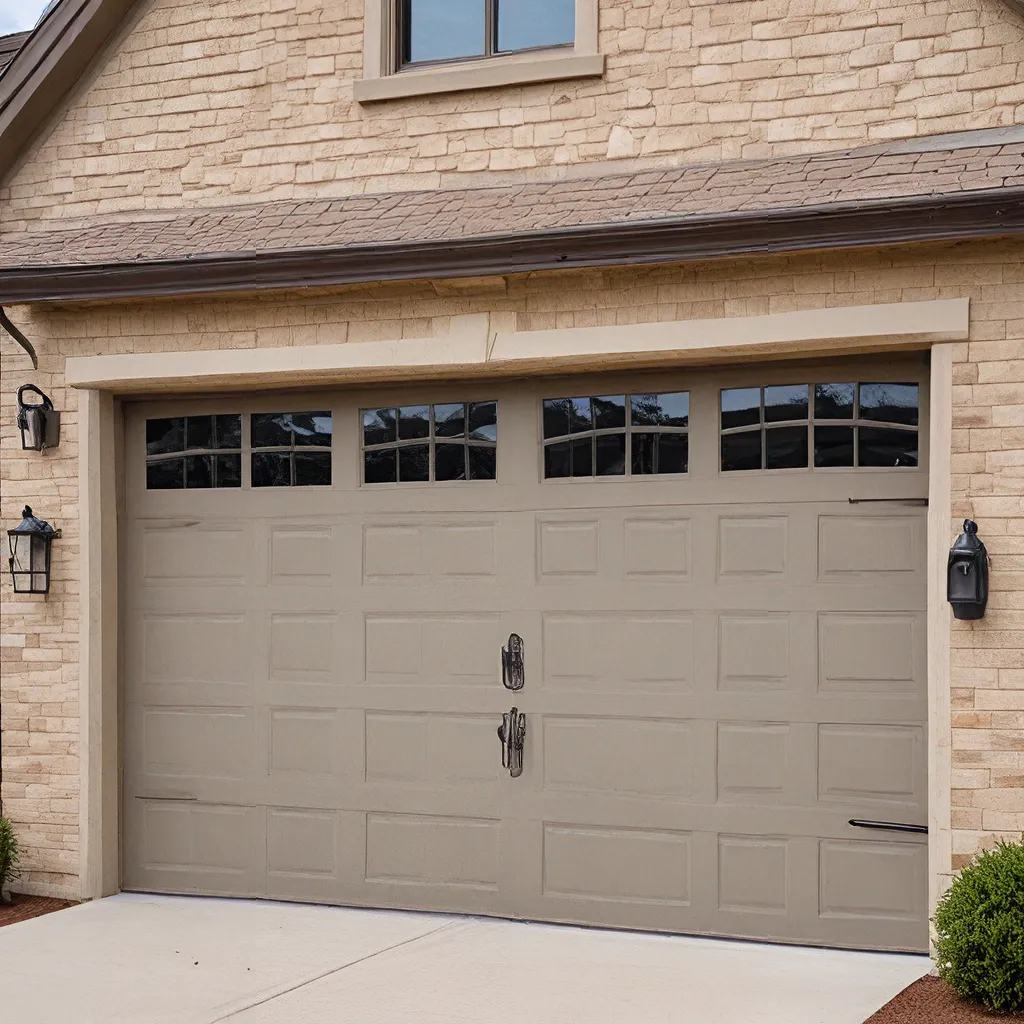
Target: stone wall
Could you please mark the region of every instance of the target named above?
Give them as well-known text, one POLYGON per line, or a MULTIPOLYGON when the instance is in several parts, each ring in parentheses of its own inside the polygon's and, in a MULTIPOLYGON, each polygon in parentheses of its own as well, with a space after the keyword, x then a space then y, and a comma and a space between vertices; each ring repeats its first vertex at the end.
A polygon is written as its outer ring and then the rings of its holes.
POLYGON ((137 4, 135 16, 0 189, 5 231, 21 230, 34 221, 120 211, 444 187, 678 164, 776 156, 857 146, 912 136, 1024 123, 1024 19, 1001 0, 644 0, 600 0, 600 49, 608 57, 605 78, 472 91, 359 105, 353 101, 353 81, 363 73, 363 0, 151 0, 137 4))
POLYGON ((682 267, 551 273, 482 282, 445 282, 349 288, 329 294, 12 312, 40 350, 41 372, 33 374, 22 351, 2 335, 0 524, 15 523, 25 501, 65 532, 56 549, 54 593, 47 599, 14 600, 7 583, 0 589, 3 643, 3 800, 24 844, 25 890, 73 897, 77 892, 78 579, 76 394, 62 385, 65 357, 101 353, 267 347, 448 335, 452 315, 499 311, 515 317, 518 330, 763 314, 790 310, 968 296, 971 300, 971 341, 956 346, 951 540, 964 516, 976 518, 992 555, 992 598, 984 621, 956 623, 952 636, 954 867, 999 836, 1019 838, 1024 822, 1024 253, 1019 243, 996 242, 713 262, 682 267), (14 390, 27 380, 39 383, 64 413, 62 447, 50 454, 20 454, 13 424, 14 390))

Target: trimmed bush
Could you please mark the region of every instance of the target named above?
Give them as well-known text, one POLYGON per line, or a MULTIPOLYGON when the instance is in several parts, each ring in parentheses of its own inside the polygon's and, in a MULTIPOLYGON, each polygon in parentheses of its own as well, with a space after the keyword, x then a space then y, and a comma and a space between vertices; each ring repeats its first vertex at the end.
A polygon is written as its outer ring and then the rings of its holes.
POLYGON ((994 850, 985 852, 959 874, 939 903, 934 921, 937 933, 936 956, 939 975, 962 996, 995 1010, 1006 1011, 1024 1010, 1024 844, 1001 842, 994 850))
POLYGON ((6 900, 6 889, 10 882, 21 876, 18 868, 19 858, 18 842, 10 822, 6 817, 0 817, 0 897, 6 900))

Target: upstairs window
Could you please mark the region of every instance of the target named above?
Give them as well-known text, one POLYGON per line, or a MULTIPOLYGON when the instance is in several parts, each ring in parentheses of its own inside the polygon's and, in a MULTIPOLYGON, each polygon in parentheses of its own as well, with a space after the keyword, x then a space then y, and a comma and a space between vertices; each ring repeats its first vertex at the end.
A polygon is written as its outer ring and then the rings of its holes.
POLYGON ((398 0, 399 67, 488 57, 531 50, 574 46, 576 0, 398 0))

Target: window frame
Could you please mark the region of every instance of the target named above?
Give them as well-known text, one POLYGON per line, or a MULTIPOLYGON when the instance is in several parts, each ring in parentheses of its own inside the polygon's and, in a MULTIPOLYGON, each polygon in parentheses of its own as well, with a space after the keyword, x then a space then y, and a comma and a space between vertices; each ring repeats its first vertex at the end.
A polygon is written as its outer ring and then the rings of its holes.
POLYGON ((491 55, 401 65, 402 38, 400 13, 404 0, 364 0, 363 78, 354 82, 354 99, 361 103, 407 97, 528 83, 603 76, 605 61, 598 48, 599 0, 575 0, 575 38, 573 43, 508 52, 496 52, 491 55))

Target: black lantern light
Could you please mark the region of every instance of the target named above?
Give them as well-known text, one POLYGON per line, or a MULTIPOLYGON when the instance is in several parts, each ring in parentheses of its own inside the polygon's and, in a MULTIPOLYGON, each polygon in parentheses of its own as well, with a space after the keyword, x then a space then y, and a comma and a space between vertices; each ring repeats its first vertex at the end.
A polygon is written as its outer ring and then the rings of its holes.
POLYGON ((15 593, 24 594, 48 594, 50 588, 51 570, 51 542, 62 535, 59 530, 55 531, 50 524, 35 517, 31 508, 26 506, 23 511, 23 519, 19 526, 8 531, 10 554, 9 564, 15 593))
POLYGON ((58 446, 60 437, 60 413, 54 409, 51 399, 34 385, 29 384, 18 388, 18 425, 21 431, 22 449, 40 451, 58 446), (37 403, 26 403, 24 396, 26 392, 32 392, 42 400, 37 403))

